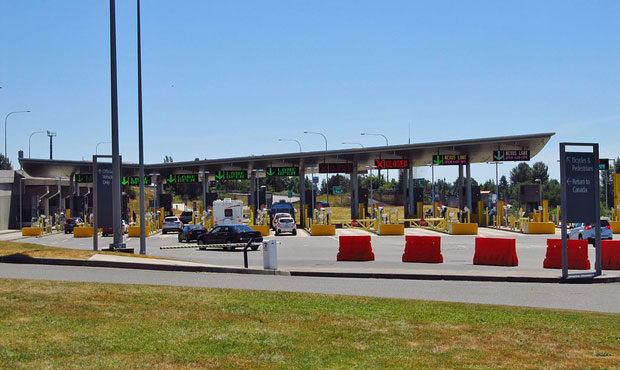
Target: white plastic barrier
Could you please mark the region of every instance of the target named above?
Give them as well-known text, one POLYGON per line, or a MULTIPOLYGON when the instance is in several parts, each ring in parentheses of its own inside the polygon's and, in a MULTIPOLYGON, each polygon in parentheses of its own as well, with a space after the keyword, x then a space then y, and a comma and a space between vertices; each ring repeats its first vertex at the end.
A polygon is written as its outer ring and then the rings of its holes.
POLYGON ((264 241, 263 246, 263 261, 264 269, 273 270, 277 270, 277 244, 276 240, 270 240, 264 241))

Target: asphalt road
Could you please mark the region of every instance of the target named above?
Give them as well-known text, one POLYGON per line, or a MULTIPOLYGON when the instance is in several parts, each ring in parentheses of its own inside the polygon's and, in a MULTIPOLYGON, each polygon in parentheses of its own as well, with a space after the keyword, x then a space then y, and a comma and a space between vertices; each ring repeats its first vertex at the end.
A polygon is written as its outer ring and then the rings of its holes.
POLYGON ((0 263, 0 278, 12 278, 131 284, 224 288, 300 292, 381 297, 489 304, 594 311, 620 313, 620 284, 595 284, 591 285, 573 284, 504 283, 488 282, 432 281, 331 278, 314 278, 277 276, 174 272, 86 267, 4 264, 0 263))
MULTIPOLYGON (((425 273, 445 273, 512 276, 536 276, 557 277, 561 275, 561 270, 542 269, 542 264, 545 256, 547 238, 559 238, 559 236, 537 235, 529 235, 485 228, 481 228, 478 236, 515 238, 519 263, 518 267, 482 266, 473 265, 475 236, 449 235, 423 229, 406 229, 406 235, 430 235, 441 236, 441 248, 445 263, 436 264, 403 263, 401 260, 404 248, 404 238, 400 236, 379 236, 360 230, 337 229, 338 235, 371 235, 372 248, 375 255, 375 261, 367 262, 336 262, 336 256, 339 248, 338 237, 311 237, 301 229, 296 236, 287 235, 271 236, 281 243, 278 247, 278 268, 285 270, 308 270, 360 272, 425 273)), ((237 267, 243 267, 243 254, 241 250, 227 251, 220 249, 198 250, 195 243, 179 243, 176 234, 156 234, 147 238, 147 254, 162 257, 208 264, 237 267), (182 249, 159 249, 166 246, 191 247, 182 249)), ((74 238, 72 234, 56 234, 39 238, 23 238, 19 241, 63 247, 82 249, 92 249, 92 239, 74 238)), ((249 251, 249 266, 262 269, 262 251, 249 251)), ((139 239, 125 237, 126 246, 139 250, 139 239)), ((112 237, 99 238, 99 246, 107 246, 111 241, 112 237)), ((590 247, 589 251, 592 268, 595 260, 594 249, 590 247)), ((620 271, 604 271, 609 275, 620 275, 620 271)))

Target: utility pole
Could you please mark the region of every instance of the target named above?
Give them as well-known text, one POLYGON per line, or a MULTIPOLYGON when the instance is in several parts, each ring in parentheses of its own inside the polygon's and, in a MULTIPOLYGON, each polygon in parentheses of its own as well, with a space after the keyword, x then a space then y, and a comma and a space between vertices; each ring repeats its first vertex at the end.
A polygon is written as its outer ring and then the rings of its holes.
POLYGON ((47 133, 48 138, 49 136, 50 144, 50 160, 53 160, 53 137, 57 136, 57 134, 56 132, 52 132, 48 130, 47 133))

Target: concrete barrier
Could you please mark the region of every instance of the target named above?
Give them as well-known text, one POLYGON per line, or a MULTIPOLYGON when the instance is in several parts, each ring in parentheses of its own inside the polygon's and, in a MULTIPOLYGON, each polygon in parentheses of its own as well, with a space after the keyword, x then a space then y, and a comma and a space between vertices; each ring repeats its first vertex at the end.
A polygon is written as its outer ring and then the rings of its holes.
POLYGON ((404 224, 380 224, 378 228, 377 234, 380 235, 404 235, 404 224))
POLYGON ((620 234, 620 221, 609 221, 611 228, 614 234, 620 234))
MULTIPOLYGON (((131 237, 140 237, 140 226, 130 226, 128 232, 128 236, 131 237)), ((149 237, 150 235, 150 227, 146 226, 145 227, 145 237, 149 237)))
POLYGON ((37 237, 42 236, 42 228, 38 227, 24 227, 26 228, 22 228, 22 236, 35 236, 37 237))
POLYGON ((335 225, 312 225, 311 230, 311 235, 314 236, 333 236, 336 234, 335 229, 335 225))
POLYGON ((526 222, 524 226, 523 232, 526 234, 550 234, 555 235, 555 224, 551 222, 526 222))
POLYGON ((93 227, 74 227, 73 231, 74 237, 75 238, 80 238, 93 237, 94 233, 93 232, 93 227))
POLYGON ((478 235, 478 224, 474 223, 450 223, 448 231, 450 235, 478 235))
POLYGON ((250 225, 250 228, 261 233, 261 236, 269 236, 270 234, 270 227, 267 225, 250 225))

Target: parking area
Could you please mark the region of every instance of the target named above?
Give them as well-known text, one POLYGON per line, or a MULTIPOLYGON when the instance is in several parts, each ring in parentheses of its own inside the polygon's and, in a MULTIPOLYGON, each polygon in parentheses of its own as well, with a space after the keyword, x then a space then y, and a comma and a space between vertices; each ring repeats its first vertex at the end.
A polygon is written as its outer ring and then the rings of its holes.
MULTIPOLYGON (((472 265, 475 246, 475 236, 465 235, 449 235, 428 230, 411 228, 405 230, 406 235, 428 235, 441 236, 441 248, 444 260, 443 264, 405 263, 401 261, 405 243, 404 236, 379 236, 359 229, 337 229, 337 236, 310 236, 305 230, 300 230, 296 236, 288 235, 276 236, 272 233, 270 237, 278 241, 278 268, 282 270, 397 273, 415 273, 460 274, 517 276, 558 276, 561 270, 543 269, 542 264, 545 257, 547 238, 560 238, 559 229, 555 236, 543 235, 529 235, 493 229, 481 228, 478 235, 482 237, 515 238, 519 267, 486 266, 472 265), (375 261, 365 262, 337 262, 336 257, 339 248, 338 235, 370 235, 375 261)), ((232 251, 226 251, 220 248, 198 249, 196 243, 179 243, 176 234, 155 234, 147 239, 147 254, 161 257, 221 266, 243 267, 243 251, 239 249, 232 251), (186 247, 175 249, 159 249, 162 247, 186 247)), ((67 248, 92 249, 92 238, 75 238, 71 235, 56 234, 38 238, 32 237, 20 238, 22 242, 36 243, 67 248)), ((262 268, 262 250, 248 251, 250 268, 262 268)), ((125 243, 131 248, 139 249, 139 238, 125 237, 125 243)), ((594 248, 589 247, 589 257, 593 268, 595 259, 594 248)), ((100 246, 105 247, 113 238, 99 238, 100 246)), ((605 271, 605 275, 620 275, 620 271, 605 271)))

